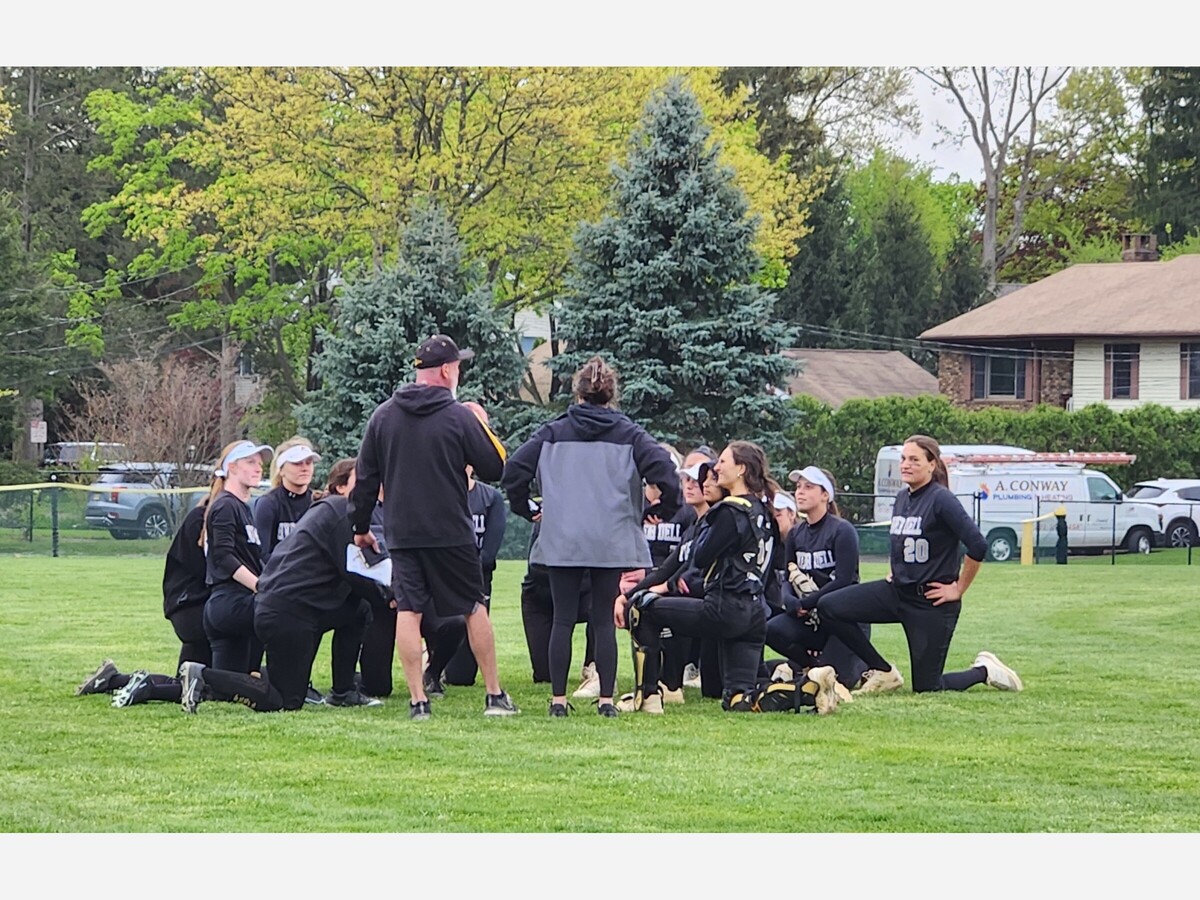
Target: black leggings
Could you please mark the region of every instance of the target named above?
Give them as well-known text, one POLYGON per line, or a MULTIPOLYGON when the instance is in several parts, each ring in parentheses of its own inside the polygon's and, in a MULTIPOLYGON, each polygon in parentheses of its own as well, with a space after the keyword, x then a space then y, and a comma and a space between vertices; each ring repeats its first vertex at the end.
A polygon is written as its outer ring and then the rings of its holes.
POLYGON ((212 663, 212 652, 208 637, 204 629, 204 603, 180 608, 173 613, 169 620, 182 645, 179 654, 176 670, 186 661, 199 662, 207 666, 212 663))
MULTIPOLYGON (((547 683, 551 682, 549 662, 549 646, 553 620, 553 601, 551 596, 548 569, 538 564, 530 564, 521 585, 521 612, 523 628, 531 664, 533 683, 547 683)), ((579 615, 577 622, 587 622, 585 662, 594 659, 594 632, 589 621, 590 613, 590 575, 585 574, 580 591, 585 595, 579 605, 579 615)))
POLYGON ((590 573, 591 582, 589 623, 592 628, 595 645, 594 659, 600 683, 600 697, 611 697, 615 686, 617 659, 615 628, 612 622, 612 609, 619 592, 622 569, 559 567, 548 567, 553 607, 553 620, 549 644, 549 664, 553 696, 565 696, 572 653, 572 635, 579 618, 584 593, 582 587, 584 574, 590 573))
MULTIPOLYGON (((782 613, 771 618, 766 625, 766 645, 802 668, 829 665, 834 667, 839 681, 849 689, 857 683, 868 666, 838 638, 833 635, 824 620, 815 628, 805 620, 788 613, 782 613)), ((859 624, 868 641, 870 636, 870 624, 859 624)))
POLYGON ((857 623, 900 623, 904 629, 910 653, 911 683, 914 692, 966 689, 985 680, 979 668, 944 675, 945 660, 961 609, 961 602, 948 602, 937 607, 914 590, 900 588, 890 581, 882 580, 848 586, 822 598, 817 607, 822 623, 871 669, 888 670, 891 666, 878 652, 859 628, 857 623))
POLYGON ((717 659, 725 696, 752 690, 757 684, 765 631, 765 611, 757 598, 750 595, 723 593, 699 598, 678 596, 658 596, 642 609, 629 611, 635 659, 635 677, 640 677, 639 686, 644 696, 656 692, 660 678, 661 630, 667 626, 674 637, 712 638, 716 643, 717 659))

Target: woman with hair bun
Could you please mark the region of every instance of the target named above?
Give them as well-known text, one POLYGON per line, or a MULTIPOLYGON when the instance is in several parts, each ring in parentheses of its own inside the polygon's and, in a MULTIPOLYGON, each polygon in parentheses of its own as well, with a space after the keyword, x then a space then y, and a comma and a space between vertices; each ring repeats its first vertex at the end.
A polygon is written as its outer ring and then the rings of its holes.
POLYGON ((548 567, 554 612, 549 651, 552 697, 548 713, 556 718, 568 715, 567 680, 571 664, 572 636, 579 614, 584 574, 590 575, 590 621, 594 631, 596 668, 599 676, 598 713, 605 717, 619 715, 613 701, 617 662, 616 636, 609 609, 619 592, 622 571, 650 568, 651 558, 643 527, 643 481, 660 489, 659 516, 671 518, 681 505, 680 482, 671 456, 648 433, 616 408, 618 392, 617 374, 600 356, 593 356, 573 377, 574 404, 562 415, 538 429, 509 459, 501 482, 514 513, 540 523, 538 539, 531 551, 530 562, 548 567), (530 508, 530 484, 536 477, 542 501, 536 512, 530 508))
POLYGON ((890 572, 884 580, 850 586, 823 597, 816 606, 821 622, 869 666, 860 693, 896 691, 905 682, 898 669, 880 655, 856 623, 901 623, 910 651, 912 687, 914 692, 959 691, 984 683, 1002 690, 1019 691, 1024 687, 1018 674, 987 650, 979 652, 971 669, 950 673, 943 672, 949 647, 962 607, 961 601, 979 570, 988 549, 983 534, 948 487, 948 476, 937 441, 925 435, 911 435, 903 444, 899 470, 905 487, 897 494, 890 526, 890 572), (966 545, 967 553, 959 566, 959 544, 966 545))

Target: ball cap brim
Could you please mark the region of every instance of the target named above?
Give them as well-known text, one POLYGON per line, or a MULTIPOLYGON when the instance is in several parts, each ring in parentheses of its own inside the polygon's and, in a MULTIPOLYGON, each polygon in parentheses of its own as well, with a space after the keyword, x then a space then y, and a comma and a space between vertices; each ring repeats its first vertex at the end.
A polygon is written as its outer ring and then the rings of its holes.
POLYGON ((414 361, 414 367, 419 369, 432 368, 458 361, 473 359, 475 352, 469 348, 459 348, 452 338, 443 334, 431 336, 418 347, 414 361))

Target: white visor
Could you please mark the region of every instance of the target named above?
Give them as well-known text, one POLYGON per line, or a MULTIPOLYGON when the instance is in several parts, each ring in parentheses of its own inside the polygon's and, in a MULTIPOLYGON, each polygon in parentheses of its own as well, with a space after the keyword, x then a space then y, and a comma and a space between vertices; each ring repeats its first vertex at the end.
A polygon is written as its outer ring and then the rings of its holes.
POLYGON ((801 469, 795 469, 789 472, 788 479, 794 483, 802 478, 823 488, 831 500, 835 497, 834 487, 828 477, 816 467, 811 465, 801 469))
POLYGON ((680 474, 685 475, 697 483, 702 483, 701 475, 703 471, 705 481, 707 479, 708 473, 712 468, 712 464, 708 462, 701 462, 686 468, 680 468, 677 470, 680 474))
POLYGON ((247 439, 239 443, 228 453, 214 472, 214 477, 226 477, 228 473, 228 467, 231 463, 259 454, 265 454, 263 460, 264 464, 268 463, 275 453, 269 445, 257 445, 247 439))
POLYGON ((313 448, 303 445, 297 445, 287 449, 277 457, 277 462, 280 467, 287 463, 299 463, 309 460, 317 461, 321 459, 321 456, 311 449, 313 448))
POLYGON ((781 491, 773 494, 773 505, 775 509, 780 510, 788 509, 795 513, 797 509, 795 502, 791 495, 781 491))

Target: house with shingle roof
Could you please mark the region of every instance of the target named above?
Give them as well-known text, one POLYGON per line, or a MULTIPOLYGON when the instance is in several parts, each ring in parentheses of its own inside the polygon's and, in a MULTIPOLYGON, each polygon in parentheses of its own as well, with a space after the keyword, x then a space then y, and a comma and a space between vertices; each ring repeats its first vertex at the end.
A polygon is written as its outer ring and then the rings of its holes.
POLYGON ((840 407, 846 400, 858 398, 875 398, 896 395, 910 397, 926 394, 935 395, 939 392, 938 378, 899 351, 797 348, 782 351, 784 356, 797 361, 799 372, 786 384, 789 395, 808 394, 833 408, 840 407))
POLYGON ((1120 411, 1149 401, 1178 409, 1200 407, 1200 255, 1186 255, 1159 262, 1152 236, 1126 235, 1122 262, 1074 265, 923 332, 919 337, 939 352, 939 389, 956 404, 965 407, 1001 406, 1027 408, 1042 403, 1074 409, 1098 402, 1120 411))

